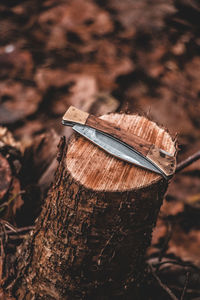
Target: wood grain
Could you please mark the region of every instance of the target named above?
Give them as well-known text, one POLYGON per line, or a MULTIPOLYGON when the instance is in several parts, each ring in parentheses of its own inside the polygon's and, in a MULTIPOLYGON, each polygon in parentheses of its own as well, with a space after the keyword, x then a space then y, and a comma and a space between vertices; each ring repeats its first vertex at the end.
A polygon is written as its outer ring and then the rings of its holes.
POLYGON ((145 156, 147 155, 152 145, 152 144, 136 135, 132 134, 130 134, 130 131, 127 131, 123 129, 119 126, 117 126, 109 121, 103 120, 95 116, 91 115, 89 115, 86 121, 86 125, 87 125, 93 128, 108 134, 120 140, 129 145, 139 152, 145 156))
MULTIPOLYGON (((67 167, 74 179, 86 187, 94 190, 111 191, 121 191, 135 189, 150 185, 155 181, 161 180, 162 176, 118 159, 110 155, 77 134, 69 145, 66 161, 67 167)), ((154 144, 158 147, 168 152, 172 155, 176 152, 175 144, 169 134, 162 128, 161 128, 153 122, 141 116, 136 115, 114 114, 106 115, 101 117, 102 120, 106 120, 115 124, 115 126, 125 130, 130 133, 138 136, 147 141, 147 145, 154 144)), ((93 120, 93 126, 95 121, 90 118, 90 125, 93 120)))

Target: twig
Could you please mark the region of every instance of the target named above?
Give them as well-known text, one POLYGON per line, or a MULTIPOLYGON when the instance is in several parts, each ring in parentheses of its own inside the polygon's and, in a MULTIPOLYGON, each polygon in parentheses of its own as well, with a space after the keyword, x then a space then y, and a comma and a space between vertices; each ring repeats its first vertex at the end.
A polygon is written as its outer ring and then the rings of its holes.
POLYGON ((175 300, 179 300, 178 299, 173 293, 169 287, 164 284, 156 274, 151 264, 149 264, 149 266, 151 270, 152 274, 158 282, 161 287, 166 291, 171 298, 171 299, 175 300))
POLYGON ((0 223, 3 227, 4 225, 4 230, 6 227, 12 231, 16 232, 17 228, 15 227, 7 221, 3 219, 0 219, 0 223))
POLYGON ((186 291, 189 281, 190 272, 187 272, 186 275, 186 280, 185 281, 183 290, 181 296, 180 300, 184 300, 184 298, 186 291))
POLYGON ((156 263, 153 263, 152 265, 159 268, 161 266, 167 264, 172 264, 184 267, 185 268, 191 268, 198 272, 200 272, 200 268, 197 267, 197 266, 190 264, 192 263, 187 262, 171 260, 167 260, 165 261, 160 262, 156 263))
POLYGON ((25 191, 23 190, 18 193, 14 195, 9 199, 8 200, 8 201, 0 205, 0 212, 3 211, 6 206, 9 206, 10 203, 17 199, 17 197, 18 197, 23 194, 25 194, 25 191))
POLYGON ((34 229, 34 226, 28 226, 26 227, 16 228, 15 231, 11 230, 6 230, 8 231, 2 232, 0 233, 0 237, 4 236, 6 233, 7 235, 12 234, 12 235, 14 234, 16 235, 21 232, 28 231, 34 229))
POLYGON ((175 173, 178 173, 179 172, 191 164, 199 159, 200 159, 200 151, 197 151, 197 152, 190 156, 188 158, 181 162, 177 165, 175 173))
MULTIPOLYGON (((187 290, 187 294, 191 294, 200 295, 200 291, 198 290, 198 286, 196 290, 194 289, 188 288, 187 290)), ((170 285, 170 287, 176 290, 181 292, 182 290, 183 289, 179 287, 174 285, 170 285)), ((193 299, 195 298, 190 298, 193 299)))

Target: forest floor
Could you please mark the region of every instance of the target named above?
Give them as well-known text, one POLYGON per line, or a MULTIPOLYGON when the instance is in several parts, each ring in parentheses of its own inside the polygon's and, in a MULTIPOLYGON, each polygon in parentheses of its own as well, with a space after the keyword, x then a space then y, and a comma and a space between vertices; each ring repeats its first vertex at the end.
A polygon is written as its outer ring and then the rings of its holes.
MULTIPOLYGON (((70 105, 98 115, 114 111, 144 114, 169 130, 178 143, 178 162, 200 149, 200 3, 196 0, 151 0, 110 0, 104 1, 84 0, 63 1, 48 0, 4 1, 0 2, 0 144, 0 234, 1 238, 0 259, 0 280, 3 285, 9 274, 8 265, 14 260, 16 248, 23 240, 34 225, 34 221, 37 217, 56 168, 57 145, 62 134, 69 138, 71 130, 61 125, 61 117, 70 105)), ((200 160, 175 175, 170 184, 153 235, 152 244, 147 253, 146 260, 153 279, 146 282, 146 299, 200 299, 200 160)))

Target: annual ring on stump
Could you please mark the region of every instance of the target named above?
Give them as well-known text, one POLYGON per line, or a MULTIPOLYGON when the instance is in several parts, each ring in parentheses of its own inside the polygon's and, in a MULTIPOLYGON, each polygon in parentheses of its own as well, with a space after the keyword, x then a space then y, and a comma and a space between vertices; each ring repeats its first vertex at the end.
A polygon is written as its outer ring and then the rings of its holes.
MULTIPOLYGON (((66 162, 67 168, 73 178, 82 185, 89 189, 100 191, 112 191, 112 192, 133 190, 146 187, 162 179, 162 176, 150 171, 121 160, 112 156, 80 135, 75 134, 68 147, 66 162)), ((168 132, 167 132, 155 123, 142 116, 137 115, 115 114, 101 116, 101 119, 109 121, 131 133, 135 134, 141 137, 162 149, 168 152, 172 155, 174 155, 176 151, 175 144, 168 132)))

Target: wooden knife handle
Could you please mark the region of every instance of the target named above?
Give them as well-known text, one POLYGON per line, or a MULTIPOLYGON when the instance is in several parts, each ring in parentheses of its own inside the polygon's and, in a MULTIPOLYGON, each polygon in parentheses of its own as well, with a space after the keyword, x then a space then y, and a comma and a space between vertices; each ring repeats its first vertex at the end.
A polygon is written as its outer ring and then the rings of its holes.
POLYGON ((64 115, 63 120, 69 124, 70 123, 74 124, 76 123, 88 126, 110 135, 115 138, 120 140, 133 148, 155 164, 163 171, 166 176, 171 176, 175 171, 176 164, 174 156, 167 155, 166 153, 154 145, 150 143, 138 136, 126 131, 107 121, 101 119, 95 116, 79 110, 75 107, 71 106, 64 115))
POLYGON ((137 136, 126 131, 107 121, 101 119, 95 116, 79 110, 76 108, 72 106, 70 106, 70 107, 65 114, 63 118, 63 120, 69 123, 69 122, 73 124, 76 123, 88 126, 103 132, 112 136, 122 141, 132 147, 139 152, 145 156, 147 155, 152 145, 152 144, 137 136))
POLYGON ((98 130, 110 135, 120 140, 133 148, 144 156, 146 156, 151 148, 152 144, 135 135, 128 132, 116 126, 116 125, 92 115, 89 115, 86 121, 85 125, 86 125, 98 130))

